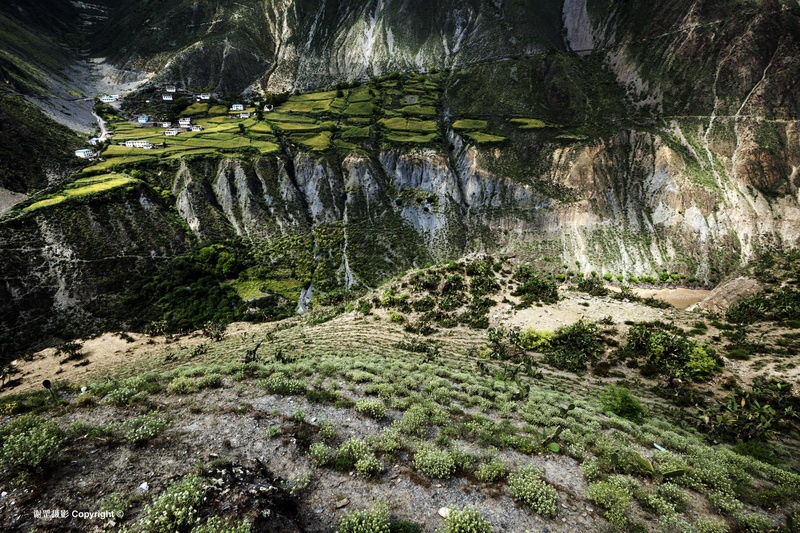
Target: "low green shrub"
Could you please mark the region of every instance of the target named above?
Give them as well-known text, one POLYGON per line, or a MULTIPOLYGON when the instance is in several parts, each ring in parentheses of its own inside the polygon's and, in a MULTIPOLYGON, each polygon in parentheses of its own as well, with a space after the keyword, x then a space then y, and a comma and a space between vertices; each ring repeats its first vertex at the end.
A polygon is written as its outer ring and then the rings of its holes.
POLYGON ((192 528, 191 533, 250 533, 252 529, 251 525, 244 520, 239 522, 233 523, 227 522, 218 517, 212 517, 203 524, 192 528))
POLYGON ((199 522, 198 510, 205 498, 206 489, 204 479, 195 474, 189 474, 180 481, 172 484, 151 504, 144 509, 144 516, 140 524, 142 531, 149 533, 173 533, 195 525, 199 522))
POLYGON ((600 398, 604 411, 613 413, 636 423, 642 422, 648 416, 648 409, 635 397, 631 394, 630 390, 624 387, 613 385, 608 386, 606 390, 600 394, 600 398))
POLYGON ((363 440, 356 438, 350 438, 342 443, 337 450, 335 460, 337 468, 341 470, 348 470, 353 469, 358 461, 365 457, 372 455, 372 451, 369 445, 363 440))
POLYGON ((308 452, 309 457, 314 464, 320 467, 325 466, 330 463, 332 456, 332 449, 324 443, 318 442, 310 445, 308 452))
POLYGON ((304 383, 299 380, 291 378, 281 373, 278 373, 271 376, 262 382, 264 387, 273 394, 292 395, 302 394, 306 388, 304 383))
POLYGON ((529 505, 536 512, 544 516, 551 517, 555 516, 557 511, 557 491, 542 478, 543 472, 539 469, 533 466, 526 466, 518 471, 509 475, 508 480, 509 489, 514 498, 522 501, 529 505))
POLYGON ((337 529, 337 533, 391 533, 387 507, 383 504, 378 504, 369 511, 361 511, 357 510, 349 511, 342 519, 337 529))
POLYGON ((504 478, 507 474, 507 469, 505 463, 498 457, 494 457, 490 461, 480 464, 475 471, 475 477, 480 481, 486 483, 493 483, 504 478))
POLYGON ((593 296, 606 296, 609 292, 604 283, 601 279, 593 276, 583 278, 578 281, 577 288, 579 291, 587 293, 593 296))
POLYGON ((475 507, 467 507, 462 509, 453 507, 445 521, 444 527, 441 529, 441 533, 492 533, 493 529, 491 523, 481 515, 481 514, 475 507))
POLYGON ((536 302, 540 302, 550 304, 558 301, 558 292, 555 283, 542 277, 536 273, 531 265, 526 264, 518 266, 513 278, 519 285, 511 294, 520 298, 520 307, 529 307, 536 302))
POLYGON ((529 328, 520 332, 519 337, 522 347, 528 350, 544 353, 550 349, 552 341, 555 336, 553 332, 542 330, 537 330, 533 328, 529 328))
POLYGON ((386 417, 387 413, 386 407, 382 400, 378 399, 362 399, 357 401, 355 407, 356 411, 372 418, 380 420, 386 417))
POLYGON ((690 379, 701 381, 710 379, 720 366, 721 362, 710 347, 701 347, 693 340, 688 338, 684 332, 676 326, 658 321, 635 324, 629 330, 623 353, 633 360, 642 356, 650 367, 670 378, 677 378, 686 377, 690 379))
POLYGON ((374 454, 369 453, 357 460, 354 466, 357 473, 365 478, 372 478, 380 474, 383 469, 382 463, 378 460, 374 454))
POLYGON ((420 404, 414 404, 405 411, 400 420, 395 422, 395 425, 400 432, 408 435, 423 436, 426 429, 430 421, 429 412, 427 408, 420 404))
POLYGON ((66 439, 65 432, 59 428, 55 421, 47 420, 35 414, 25 414, 12 420, 0 428, 0 466, 7 470, 20 469, 40 471, 47 462, 53 459, 66 439))
POLYGON ((606 480, 593 483, 590 484, 586 492, 587 497, 604 509, 606 518, 614 525, 622 529, 626 529, 628 524, 628 519, 627 514, 631 506, 631 500, 632 488, 638 488, 638 484, 628 476, 615 475, 610 477, 606 480))
POLYGON ((728 525, 725 521, 716 519, 699 519, 692 524, 694 532, 699 533, 729 533, 730 529, 728 525))
POLYGON ((597 360, 604 351, 604 346, 602 342, 602 337, 596 324, 580 320, 574 324, 558 329, 551 343, 551 349, 545 354, 545 362, 559 369, 578 373, 585 372, 587 362, 591 360, 597 360))
POLYGON ((746 442, 755 439, 766 438, 777 432, 784 433, 792 428, 797 428, 800 418, 800 398, 792 394, 792 388, 789 383, 774 379, 755 378, 750 391, 735 387, 725 400, 719 401, 716 406, 701 410, 698 419, 700 429, 708 433, 717 440, 746 442))
POLYGON ((757 513, 739 513, 736 518, 743 531, 747 533, 766 533, 775 531, 773 518, 757 513))
POLYGON ((122 423, 121 427, 125 440, 134 444, 140 444, 156 437, 161 434, 169 423, 158 414, 154 412, 129 419, 122 423))
POLYGON ((135 401, 139 392, 135 388, 127 386, 119 386, 119 387, 107 393, 100 402, 104 404, 123 405, 129 405, 135 401))
POLYGON ((188 394, 196 392, 199 390, 199 381, 189 377, 179 376, 172 380, 167 387, 166 391, 171 394, 188 394))
POLYGON ((456 464, 452 454, 445 450, 440 450, 430 446, 422 446, 416 453, 414 457, 414 462, 416 469, 430 477, 442 479, 447 478, 454 474, 456 470, 456 464))
POLYGON ((656 492, 657 495, 674 506, 675 510, 680 513, 684 513, 688 508, 689 501, 683 488, 674 483, 668 482, 660 485, 656 492))

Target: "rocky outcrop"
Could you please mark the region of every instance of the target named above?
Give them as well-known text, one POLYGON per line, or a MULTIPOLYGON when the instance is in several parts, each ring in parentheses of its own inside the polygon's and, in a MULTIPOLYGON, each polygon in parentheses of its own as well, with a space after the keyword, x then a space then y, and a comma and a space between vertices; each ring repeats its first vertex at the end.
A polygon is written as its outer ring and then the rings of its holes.
POLYGON ((717 313, 725 312, 729 307, 746 298, 760 292, 763 287, 757 280, 746 277, 739 277, 729 280, 713 289, 704 300, 695 305, 696 307, 706 311, 717 313))
POLYGON ((48 343, 53 335, 85 333, 104 324, 104 319, 119 313, 118 292, 133 278, 143 273, 154 271, 160 263, 186 250, 189 241, 175 218, 149 188, 143 186, 131 191, 120 189, 113 194, 113 198, 54 206, 4 221, 0 228, 0 262, 3 266, 0 279, 0 355, 4 360, 23 347, 48 343))

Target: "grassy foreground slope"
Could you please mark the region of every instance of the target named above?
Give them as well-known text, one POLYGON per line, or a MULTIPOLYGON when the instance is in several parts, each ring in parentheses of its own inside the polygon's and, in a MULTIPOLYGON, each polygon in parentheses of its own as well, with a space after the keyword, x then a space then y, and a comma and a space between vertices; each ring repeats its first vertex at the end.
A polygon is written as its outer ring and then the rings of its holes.
MULTIPOLYGON (((773 419, 774 428, 738 438, 708 428, 703 419, 739 390, 754 390, 758 381, 741 373, 723 344, 713 340, 730 325, 706 316, 626 301, 598 279, 556 289, 546 276, 487 257, 410 273, 358 299, 270 325, 234 325, 226 331, 210 323, 204 332, 182 338, 106 336, 107 355, 66 345, 58 357, 69 382, 0 400, 9 417, 0 430, 4 471, 3 527, 18 527, 37 508, 99 508, 113 513, 104 526, 138 531, 207 530, 350 531, 362 518, 398 531, 457 531, 463 514, 482 531, 698 531, 790 531, 798 513, 797 426, 790 418, 773 419), (544 314, 566 319, 566 309, 585 309, 586 319, 549 332, 539 329, 544 314), (110 355, 118 366, 104 376, 93 369, 110 355), (684 363, 679 367, 658 358, 666 350, 684 363), (452 518, 441 518, 441 507, 449 508, 452 518), (731 393, 719 384, 734 383, 731 393)), ((82 525, 76 518, 63 521, 33 520, 40 529, 82 525)), ((780 400, 797 403, 790 389, 780 400)))

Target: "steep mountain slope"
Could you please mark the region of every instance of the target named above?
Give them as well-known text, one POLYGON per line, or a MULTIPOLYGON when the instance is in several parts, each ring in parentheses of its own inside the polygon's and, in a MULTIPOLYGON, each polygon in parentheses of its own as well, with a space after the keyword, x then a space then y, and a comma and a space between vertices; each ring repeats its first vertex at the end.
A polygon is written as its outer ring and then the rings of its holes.
POLYGON ((108 14, 107 0, 101 0, 91 3, 48 0, 33 3, 16 0, 10 0, 0 5, 0 77, 5 85, 4 89, 24 96, 29 101, 40 107, 51 117, 72 129, 84 132, 92 131, 96 124, 92 112, 92 100, 96 92, 92 69, 85 53, 86 38, 96 26, 104 21, 108 14))
POLYGON ((406 0, 344 1, 271 0, 230 3, 211 0, 190 2, 148 0, 123 4, 96 39, 94 48, 117 65, 158 72, 158 78, 181 83, 188 87, 212 89, 219 93, 238 92, 252 84, 259 90, 279 91, 297 88, 318 87, 338 81, 362 78, 410 69, 427 70, 430 66, 453 67, 481 61, 563 47, 560 31, 559 1, 535 2, 470 2, 406 0))
MULTIPOLYGON (((241 124, 240 134, 220 133, 184 156, 174 151, 194 139, 139 157, 111 159, 97 171, 126 170, 159 195, 169 234, 191 233, 194 243, 234 242, 268 273, 254 274, 250 264, 237 275, 281 298, 283 308, 307 306, 310 295, 335 291, 336 287, 373 287, 393 272, 479 250, 501 249, 522 254, 553 275, 572 269, 632 277, 678 276, 696 283, 713 284, 763 247, 777 243, 796 247, 800 233, 797 168, 800 164, 796 79, 800 13, 795 2, 694 2, 675 0, 657 7, 610 1, 421 3, 393 0, 359 3, 343 2, 121 2, 88 32, 94 49, 122 72, 153 72, 155 82, 170 82, 187 89, 213 91, 224 105, 250 97, 263 104, 261 93, 363 80, 356 89, 297 95, 259 123, 241 124), (431 74, 372 78, 376 74, 413 69, 431 74)), ((52 310, 61 274, 49 269, 49 296, 30 304, 26 259, 10 247, 1 258, 19 265, 5 283, 14 287, 5 325, 16 331, 21 309, 52 310)), ((160 104, 158 83, 149 83, 124 104, 130 116, 144 111, 174 121, 189 104, 160 104)), ((47 210, 14 213, 2 227, 3 237, 19 224, 35 234, 50 215, 47 210)), ((68 304, 83 313, 96 281, 93 275, 76 276, 68 304)), ((139 228, 134 248, 147 248, 149 211, 130 203, 125 215, 139 228)), ((33 255, 52 258, 59 246, 77 251, 59 264, 79 271, 84 249, 57 242, 33 255)), ((229 121, 209 115, 207 107, 200 113, 216 131, 229 121)), ((89 238, 105 233, 101 224, 85 223, 89 238)), ((89 210, 113 208, 96 201, 89 210)), ((164 256, 186 249, 173 245, 164 256)), ((114 243, 105 254, 115 258, 114 243)))
MULTIPOLYGON (((3 126, 0 136, 0 195, 19 194, 28 194, 58 183, 66 178, 79 167, 72 151, 83 145, 83 141, 69 129, 51 120, 36 107, 20 97, 7 94, 0 94, 0 122, 3 126)), ((0 213, 5 213, 14 202, 3 199, 0 203, 0 213)))

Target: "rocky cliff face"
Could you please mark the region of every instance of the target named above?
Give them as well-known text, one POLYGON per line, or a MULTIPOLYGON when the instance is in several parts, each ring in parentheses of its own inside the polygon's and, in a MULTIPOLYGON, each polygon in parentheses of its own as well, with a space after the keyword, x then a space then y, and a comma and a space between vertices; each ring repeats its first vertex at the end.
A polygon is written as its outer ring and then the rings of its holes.
POLYGON ((529 3, 505 2, 501 0, 458 2, 449 0, 434 2, 415 0, 334 1, 278 0, 226 3, 202 0, 193 3, 146 0, 123 3, 112 14, 109 23, 94 40, 94 47, 115 64, 126 68, 158 72, 158 77, 193 87, 205 87, 219 92, 240 91, 250 85, 259 90, 279 91, 320 86, 340 81, 370 77, 393 71, 426 70, 430 67, 457 67, 476 62, 563 47, 560 31, 559 1, 529 3))
POLYGON ((318 294, 342 286, 373 286, 397 271, 476 250, 511 250, 556 273, 564 269, 640 275, 671 271, 712 283, 767 244, 799 245, 800 138, 798 131, 799 8, 792 2, 693 2, 677 0, 657 5, 605 0, 567 0, 563 2, 419 2, 412 0, 341 1, 185 2, 146 1, 120 3, 93 38, 127 82, 134 70, 158 72, 156 79, 216 91, 276 91, 322 85, 404 69, 448 68, 436 117, 441 141, 416 148, 377 143, 369 150, 310 152, 286 143, 280 156, 192 158, 143 179, 172 193, 175 213, 146 187, 116 203, 89 203, 77 209, 6 220, 0 227, 3 265, 10 264, 0 299, 11 332, 43 309, 71 309, 86 316, 129 275, 186 249, 190 240, 217 242, 236 237, 254 247, 294 244, 315 260, 310 279, 301 280, 318 294), (505 143, 481 146, 457 134, 450 126, 456 117, 484 118, 509 138, 505 143), (522 133, 501 125, 514 116, 541 118, 564 133, 522 133), (63 230, 65 212, 75 219, 74 231, 63 230), (96 252, 86 242, 102 243, 96 252))
POLYGON ((189 243, 187 236, 156 194, 146 186, 129 191, 121 189, 105 198, 56 206, 3 222, 0 243, 0 262, 3 266, 0 276, 0 354, 2 361, 19 354, 18 350, 26 347, 47 345, 52 336, 83 334, 90 330, 109 325, 103 320, 119 310, 118 290, 133 278, 155 269, 165 260, 186 250, 189 243))

